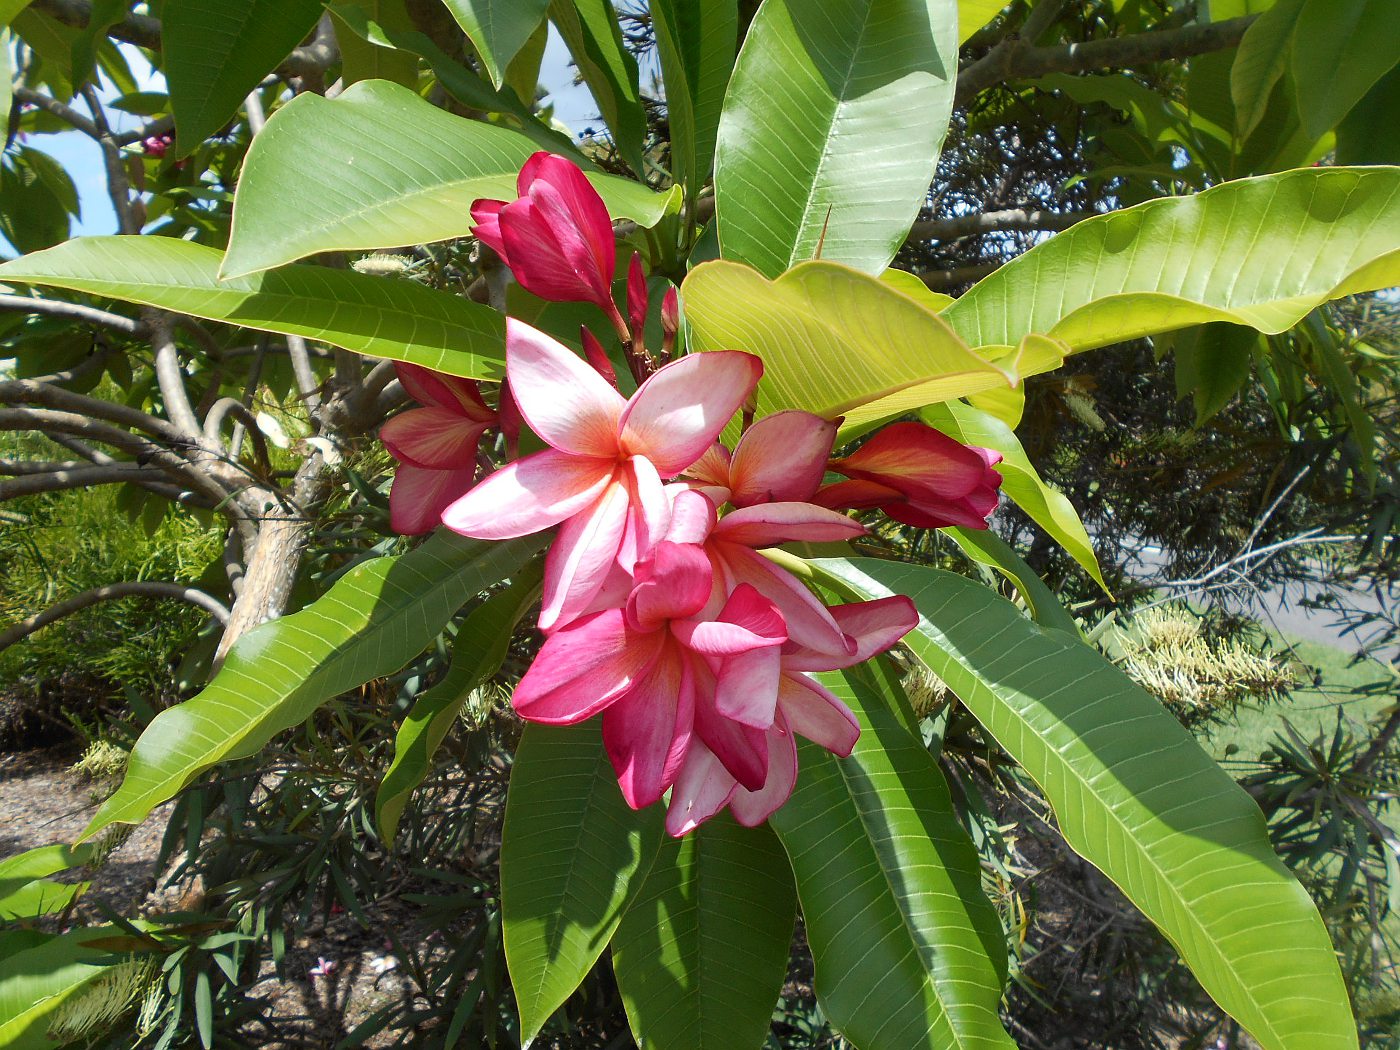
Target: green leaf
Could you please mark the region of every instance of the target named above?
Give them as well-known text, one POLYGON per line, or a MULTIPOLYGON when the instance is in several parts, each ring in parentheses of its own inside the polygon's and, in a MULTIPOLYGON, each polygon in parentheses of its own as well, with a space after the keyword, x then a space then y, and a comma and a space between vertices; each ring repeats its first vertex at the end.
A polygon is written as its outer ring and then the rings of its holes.
POLYGON ((796 897, 788 860, 770 827, 743 828, 724 812, 681 839, 666 839, 638 896, 627 909, 612 941, 613 968, 637 1045, 660 1050, 755 1050, 764 1044, 786 973, 796 911, 796 897))
POLYGON ((0 157, 0 234, 20 252, 38 252, 66 240, 70 234, 70 220, 69 201, 53 181, 44 177, 46 167, 54 164, 53 159, 37 150, 23 149, 0 157))
POLYGON ((1098 653, 1062 632, 1040 628, 982 585, 941 570, 866 559, 814 563, 870 598, 899 592, 913 599, 923 618, 905 642, 1039 785, 1053 808, 1068 844, 1107 875, 1172 942, 1208 993, 1268 1050, 1355 1050, 1358 1040, 1342 976, 1323 922, 1308 894, 1272 852, 1262 815, 1255 804, 1162 706, 1098 653))
POLYGON ((115 932, 114 926, 74 930, 60 935, 48 935, 32 930, 15 930, 0 932, 0 1045, 9 1050, 50 1050, 59 1044, 48 1035, 51 1016, 88 984, 111 971, 112 957, 88 943, 115 932))
POLYGON ((1178 399, 1191 395, 1195 410, 1195 426, 1201 426, 1228 404, 1249 377, 1254 352, 1261 338, 1253 328, 1224 323, 1213 323, 1186 330, 1171 337, 1175 368, 1176 391, 1178 399))
POLYGON ((957 64, 955 0, 768 0, 758 10, 739 53, 719 125, 716 161, 716 205, 723 258, 746 262, 770 277, 817 256, 878 275, 895 255, 927 195, 951 111, 957 64))
POLYGON ((1003 347, 981 354, 973 351, 923 299, 910 298, 889 282, 828 261, 803 263, 772 282, 748 266, 722 260, 699 265, 686 278, 682 290, 692 349, 711 350, 741 348, 762 357, 766 371, 758 392, 760 414, 797 407, 830 418, 844 416, 847 430, 935 402, 1009 384, 1014 378, 1058 365, 1058 355, 1044 360, 989 359, 1003 354, 1003 347))
POLYGON ((1391 0, 1308 0, 1297 21, 1296 39, 1304 44, 1292 49, 1292 74, 1297 87, 1297 98, 1306 131, 1314 140, 1333 128, 1384 74, 1400 60, 1395 41, 1400 40, 1400 5, 1391 0))
POLYGON ((451 664, 441 680, 418 697, 396 736, 394 756, 376 795, 376 823, 385 842, 392 842, 407 801, 427 773, 434 756, 472 690, 498 671, 507 653, 515 626, 538 595, 538 574, 525 569, 510 588, 490 598, 468 616, 455 637, 451 664))
POLYGON ((0 27, 8 27, 21 12, 30 5, 31 0, 0 0, 0 27))
POLYGON ((663 813, 658 805, 634 813, 625 803, 603 746, 599 719, 571 727, 526 725, 510 778, 500 858, 505 955, 521 1018, 520 1044, 528 1046, 550 1015, 573 993, 610 941, 627 907, 640 893, 663 836, 663 813))
POLYGON ((1339 164, 1400 165, 1400 66, 1381 79, 1350 112, 1336 130, 1336 157, 1339 164))
POLYGON ((1107 589, 1089 537, 1072 503, 1061 493, 1043 481, 1011 428, 995 416, 955 400, 924 408, 922 415, 926 422, 962 443, 992 449, 1003 454, 1003 459, 997 468, 1003 476, 1002 490, 1038 525, 1070 554, 1101 587, 1107 589))
POLYGON ((1077 638, 1081 636, 1078 625, 1049 588, 1030 567, 1009 545, 989 529, 974 530, 961 527, 949 527, 943 530, 958 546, 967 557, 998 572, 1013 584, 1036 622, 1047 628, 1062 630, 1077 638))
POLYGON ((138 823, 153 809, 215 764, 253 755, 277 733, 300 723, 333 696, 400 669, 435 638, 455 611, 474 595, 516 571, 543 543, 538 536, 496 544, 472 541, 443 530, 405 555, 372 559, 351 569, 321 598, 295 614, 257 626, 235 644, 214 680, 197 697, 161 712, 145 729, 131 753, 123 783, 100 809, 84 833, 85 838, 113 823, 138 823))
POLYGON ((1235 109, 1236 132, 1241 140, 1247 139, 1263 118, 1275 86, 1287 73, 1298 17, 1308 0, 1282 0, 1261 15, 1247 30, 1239 46, 1230 71, 1230 89, 1235 109))
MULTIPOLYGON (((431 242, 468 235, 471 226, 470 205, 479 198, 514 199, 518 170, 539 147, 519 132, 446 113, 401 86, 379 80, 356 84, 333 101, 304 92, 274 115, 251 147, 236 191, 232 232, 223 276, 238 277, 323 251, 370 249, 431 242)), ((668 197, 616 176, 589 174, 613 216, 653 226, 666 211, 668 197)))
POLYGON ((94 69, 97 45, 106 38, 107 30, 126 16, 130 7, 129 0, 94 0, 89 13, 87 26, 78 30, 74 38, 71 51, 72 78, 76 84, 90 79, 94 69))
POLYGON ((646 175, 643 147, 646 134, 645 114, 642 108, 636 61, 624 45, 616 12, 611 0, 550 0, 549 16, 565 42, 623 158, 638 175, 646 175))
POLYGON ((60 911, 87 888, 88 883, 58 883, 43 877, 87 863, 93 852, 90 846, 51 845, 32 849, 0 861, 0 921, 31 918, 60 911))
POLYGON ((724 95, 735 62, 738 39, 738 0, 652 0, 650 8, 656 34, 657 48, 665 85, 674 180, 686 187, 690 196, 697 194, 712 172, 716 139, 724 95))
POLYGON ((224 255, 214 249, 173 238, 114 236, 82 238, 0 265, 0 280, 52 286, 135 302, 258 330, 301 335, 368 355, 412 362, 446 373, 481 379, 498 379, 504 374, 504 322, 500 314, 470 300, 414 284, 317 266, 290 266, 251 276, 222 280, 217 276, 224 255))
POLYGON ((446 5, 473 45, 493 84, 499 89, 504 83, 506 69, 544 20, 549 7, 549 0, 445 0, 446 5))
POLYGON ((162 67, 168 83, 177 133, 176 152, 186 156, 223 128, 237 112, 247 95, 291 52, 314 27, 323 10, 320 0, 166 0, 161 12, 162 67))
POLYGON ((408 88, 416 88, 419 78, 419 60, 416 54, 366 39, 354 29, 362 21, 402 32, 413 32, 415 27, 401 0, 332 0, 327 9, 335 20, 337 43, 341 52, 341 75, 347 87, 358 82, 377 79, 390 81, 408 88))
POLYGON ((959 44, 965 43, 972 35, 992 21, 1008 6, 1003 0, 959 0, 957 5, 959 30, 958 39, 959 44))
POLYGON ((817 1000, 825 1017, 851 1042, 865 1050, 1014 1048, 997 1018, 1006 969, 1005 940, 995 911, 983 892, 977 853, 953 810, 950 793, 935 760, 889 706, 908 702, 898 695, 879 695, 875 666, 869 666, 819 677, 856 712, 862 731, 852 756, 842 761, 807 741, 799 742, 800 772, 792 799, 770 819, 791 860, 815 966, 817 1000))
POLYGON ((90 882, 62 883, 47 879, 33 879, 10 891, 0 890, 0 922, 32 919, 61 912, 89 888, 90 882))
POLYGON ((1319 304, 1345 295, 1400 284, 1400 169, 1314 168, 1225 183, 1195 195, 1163 199, 1083 221, 1036 246, 981 281, 940 315, 970 344, 1013 344, 1030 333, 1042 333, 1066 342, 1073 352, 1209 321, 1229 321, 1272 333, 1288 329, 1319 304))

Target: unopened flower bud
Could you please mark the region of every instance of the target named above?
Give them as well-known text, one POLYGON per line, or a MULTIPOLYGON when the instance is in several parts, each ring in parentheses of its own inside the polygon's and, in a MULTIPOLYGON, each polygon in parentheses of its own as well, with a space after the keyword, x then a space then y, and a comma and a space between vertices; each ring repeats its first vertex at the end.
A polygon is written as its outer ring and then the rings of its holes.
POLYGON ((630 262, 627 283, 627 302, 629 326, 634 346, 639 350, 645 345, 645 327, 648 310, 648 293, 646 280, 639 254, 633 254, 630 262))
POLYGON ((617 381, 614 368, 601 343, 586 326, 580 326, 580 335, 586 358, 596 371, 600 373, 613 387, 617 388, 617 381))
POLYGON ((668 289, 663 298, 661 309, 661 322, 663 333, 663 350, 666 357, 672 357, 680 320, 677 289, 673 286, 668 289))

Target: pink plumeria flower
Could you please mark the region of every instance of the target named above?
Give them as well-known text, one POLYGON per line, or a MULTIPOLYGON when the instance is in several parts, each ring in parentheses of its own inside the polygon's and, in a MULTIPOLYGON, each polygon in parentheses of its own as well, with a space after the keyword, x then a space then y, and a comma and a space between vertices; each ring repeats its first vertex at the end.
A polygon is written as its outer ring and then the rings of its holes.
POLYGON ((775 680, 779 650, 788 637, 778 611, 748 587, 735 593, 716 617, 701 617, 712 591, 712 575, 706 555, 697 546, 662 540, 637 568, 637 582, 624 609, 609 609, 582 617, 548 637, 514 694, 513 705, 522 718, 546 724, 574 724, 602 712, 604 742, 627 803, 635 809, 657 802, 672 783, 695 733, 701 733, 747 783, 759 788, 767 778, 767 755, 763 737, 716 715, 713 697, 716 684, 710 661, 762 651, 770 654, 775 680))
POLYGON ((582 301, 595 303, 612 317, 618 314, 610 292, 616 269, 616 251, 611 219, 603 201, 577 165, 562 156, 539 151, 527 160, 517 178, 518 199, 510 202, 482 199, 471 206, 475 237, 495 250, 526 290, 549 301, 582 301))
POLYGON ((789 410, 768 415, 755 422, 741 437, 732 454, 721 444, 712 445, 686 472, 686 478, 718 506, 730 503, 739 509, 767 502, 809 502, 821 484, 840 421, 828 421, 805 411, 789 410))
POLYGON ((540 629, 553 631, 593 608, 620 604, 627 590, 602 594, 605 584, 617 584, 666 532, 671 509, 661 481, 682 472, 704 453, 757 384, 763 369, 758 357, 733 350, 688 356, 658 370, 627 401, 601 376, 565 346, 516 319, 507 319, 507 375, 521 417, 550 448, 511 463, 492 474, 443 512, 443 524, 465 536, 493 540, 528 535, 563 523, 546 559, 540 629))
POLYGON ((850 456, 831 461, 829 468, 851 479, 821 488, 813 501, 825 507, 859 509, 878 508, 896 521, 922 528, 957 526, 985 530, 988 517, 998 504, 1001 475, 994 467, 1003 457, 993 450, 962 444, 923 423, 909 422, 886 426, 850 456))
MULTIPOLYGON (((692 740, 674 781, 666 819, 667 832, 678 838, 728 806, 737 821, 746 826, 760 825, 788 800, 795 785, 798 761, 794 734, 799 734, 840 757, 849 757, 861 731, 857 720, 846 704, 806 673, 851 667, 889 649, 919 622, 914 603, 902 595, 831 608, 830 613, 854 644, 852 650, 839 658, 788 642, 780 652, 776 686, 770 691, 752 675, 743 676, 747 691, 718 694, 717 703, 728 703, 728 711, 735 721, 769 722, 763 738, 767 749, 765 782, 755 789, 737 779, 731 764, 702 735, 692 740)), ((723 682, 730 669, 722 662, 717 678, 723 682)))
POLYGON ((312 979, 332 977, 337 967, 336 961, 328 960, 322 957, 318 957, 316 966, 307 971, 312 979))
POLYGON ((389 420, 380 430, 380 440, 399 463, 390 492, 390 526, 401 535, 416 535, 428 532, 440 524, 443 510, 467 492, 475 480, 479 442, 485 430, 499 423, 498 415, 485 404, 475 382, 397 361, 395 367, 402 386, 422 407, 410 409, 389 420))

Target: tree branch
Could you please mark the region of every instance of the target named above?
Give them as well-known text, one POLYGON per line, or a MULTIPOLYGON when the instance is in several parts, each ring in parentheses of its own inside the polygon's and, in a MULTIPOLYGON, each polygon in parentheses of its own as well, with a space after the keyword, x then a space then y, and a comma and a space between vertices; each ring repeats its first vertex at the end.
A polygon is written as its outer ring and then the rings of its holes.
POLYGON ((999 261, 993 261, 966 265, 952 269, 923 271, 916 275, 932 290, 954 287, 979 280, 998 269, 1003 264, 999 261))
MULTIPOLYGON (((338 51, 333 42, 318 34, 309 45, 294 49, 278 67, 278 71, 294 76, 301 76, 322 72, 338 59, 338 51)), ((130 14, 107 30, 107 36, 154 51, 161 50, 161 28, 158 20, 142 14, 130 14)), ((33 0, 33 8, 75 28, 86 28, 91 18, 91 4, 83 0, 33 0)))
MULTIPOLYGON (((45 473, 24 471, 22 476, 0 482, 0 501, 28 495, 87 487, 93 485, 123 483, 159 472, 135 462, 121 462, 103 466, 77 465, 57 465, 61 468, 45 473)), ((8 472, 0 468, 0 473, 8 472)))
POLYGON ((224 604, 205 592, 184 584, 160 581, 129 581, 94 588, 64 600, 39 613, 25 619, 0 633, 0 651, 58 619, 103 601, 135 596, 162 598, 179 600, 198 606, 211 614, 223 624, 228 624, 229 610, 224 604))
POLYGON ((104 326, 131 336, 139 336, 145 333, 140 322, 117 314, 80 304, 9 294, 0 294, 0 309, 57 316, 104 326))
POLYGON ((1056 212, 1037 210, 1012 209, 962 215, 916 222, 911 229, 908 241, 934 240, 946 242, 993 232, 1031 230, 1061 231, 1098 212, 1056 212))
POLYGON ((1166 30, 1050 47, 1034 47, 1025 37, 1013 36, 1000 43, 981 59, 960 73, 957 82, 955 104, 964 105, 979 92, 1005 80, 1034 78, 1057 72, 1077 73, 1105 69, 1132 69, 1162 61, 1185 58, 1235 47, 1258 15, 1246 15, 1238 18, 1166 30))

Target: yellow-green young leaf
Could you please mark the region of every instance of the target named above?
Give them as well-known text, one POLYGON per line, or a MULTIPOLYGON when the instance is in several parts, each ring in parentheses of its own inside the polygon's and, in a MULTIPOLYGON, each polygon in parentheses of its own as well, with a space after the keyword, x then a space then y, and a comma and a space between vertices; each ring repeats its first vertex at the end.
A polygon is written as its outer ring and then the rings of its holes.
POLYGON ((236 642, 214 680, 196 697, 161 712, 147 727, 133 748, 122 784, 100 809, 83 834, 86 838, 112 823, 139 823, 153 809, 217 763, 253 755, 277 733, 303 721, 328 699, 371 680, 396 672, 435 639, 449 619, 469 598, 512 574, 543 545, 539 536, 499 543, 471 541, 441 529, 425 543, 406 554, 363 562, 341 577, 325 595, 297 613, 260 625, 236 642))
POLYGON ((32 918, 60 911, 87 888, 88 883, 59 883, 44 877, 86 863, 92 858, 92 846, 51 845, 32 849, 0 861, 0 922, 32 918))
POLYGON ((602 742, 600 719, 573 726, 526 725, 512 768, 503 828, 500 864, 505 957, 520 1013, 520 1044, 527 1047, 549 1017, 573 993, 609 943, 625 911, 640 893, 663 836, 663 812, 658 804, 635 813, 626 804, 602 742))
POLYGON ((19 13, 29 6, 31 0, 0 0, 0 27, 8 27, 19 13))
POLYGON ((792 797, 770 820, 790 858, 814 963, 816 992, 823 1015, 861 1050, 1012 1050, 1014 1045, 1000 1025, 998 1007, 1006 972, 1005 939, 995 911, 983 892, 977 853, 953 810, 950 792, 936 761, 895 711, 908 705, 895 680, 875 664, 820 676, 822 682, 850 706, 860 721, 861 735, 850 758, 840 759, 806 741, 799 742, 800 770, 792 797))
MULTIPOLYGON (((306 92, 275 113, 251 147, 236 191, 231 238, 222 276, 235 278, 323 251, 370 249, 431 242, 468 235, 472 223, 469 206, 479 198, 514 199, 519 168, 540 147, 520 132, 458 117, 433 106, 408 89, 382 80, 358 83, 332 101, 306 92)), ((613 216, 651 227, 666 212, 668 197, 621 177, 589 174, 613 216)))
POLYGON ((516 624, 538 596, 538 572, 527 568, 504 590, 492 596, 467 617, 454 639, 451 663, 443 678, 417 698, 396 735, 394 756, 376 794, 376 823, 385 842, 392 842, 407 801, 431 767, 432 760, 473 689, 498 671, 507 653, 516 624))
POLYGON ((681 839, 664 841, 638 897, 628 908, 612 940, 613 967, 636 1044, 656 1050, 756 1050, 764 1044, 786 973, 796 911, 796 897, 787 857, 770 827, 742 828, 725 811, 681 839))
POLYGON ((445 0, 446 5, 473 45, 494 86, 498 88, 503 85, 506 71, 515 55, 521 50, 544 19, 549 6, 549 0, 445 0))
POLYGON ((960 44, 964 43, 975 33, 996 18, 1008 5, 1001 0, 958 0, 957 6, 959 26, 958 40, 960 44))
POLYGON ((272 332, 300 335, 372 356, 407 361, 450 374, 482 379, 498 379, 504 374, 504 322, 500 314, 470 300, 416 284, 315 266, 290 266, 250 276, 221 281, 217 274, 224 255, 211 248, 172 238, 114 236, 81 238, 0 265, 0 279, 62 288, 154 306, 207 319, 272 332))
POLYGON ((922 614, 919 626, 904 639, 918 660, 941 678, 994 738, 1034 779, 1055 811, 1067 843, 1110 878, 1174 945, 1207 992, 1267 1050, 1357 1050, 1357 1035, 1344 982, 1326 928, 1311 898, 1272 851, 1262 815, 1253 801, 1164 708, 1113 664, 1063 631, 1043 629, 981 584, 941 570, 869 559, 812 563, 870 599, 896 593, 910 596, 922 614))
POLYGON ((1089 537, 1072 503, 1061 493, 1043 481, 1011 428, 996 416, 957 401, 950 401, 925 408, 922 413, 926 422, 962 443, 991 449, 1002 453, 1003 459, 997 468, 1003 476, 1002 491, 1072 556, 1100 586, 1107 589, 1089 537))
POLYGON ((1058 357, 1038 353, 1023 363, 1002 346, 975 353, 926 302, 905 296, 890 282, 826 261, 803 263, 772 282, 747 265, 715 260, 693 269, 681 288, 692 347, 703 350, 737 349, 760 355, 766 370, 758 392, 760 414, 796 407, 829 418, 844 416, 847 432, 878 419, 981 390, 1007 386, 1017 377, 1056 366, 1058 357))
POLYGON ((1400 169, 1311 168, 1226 183, 1191 196, 1162 199, 1082 222, 1038 245, 984 279, 940 315, 970 344, 1013 344, 1031 332, 1052 335, 1075 352, 1209 321, 1229 321, 1272 333, 1288 329, 1318 305, 1331 299, 1400 283, 1400 169))
POLYGON ((323 11, 321 0, 166 0, 161 11, 162 67, 168 83, 177 133, 176 152, 186 156, 231 121, 246 97, 311 31, 323 11))
POLYGON ((879 275, 881 280, 890 284, 907 297, 922 303, 934 313, 938 313, 955 301, 953 296, 933 291, 916 274, 893 268, 887 268, 879 275))
POLYGON ((878 274, 893 257, 925 200, 947 127, 957 69, 956 0, 766 0, 748 29, 731 79, 718 132, 715 185, 718 230, 722 257, 750 264, 772 278, 801 261, 819 257, 878 274))

